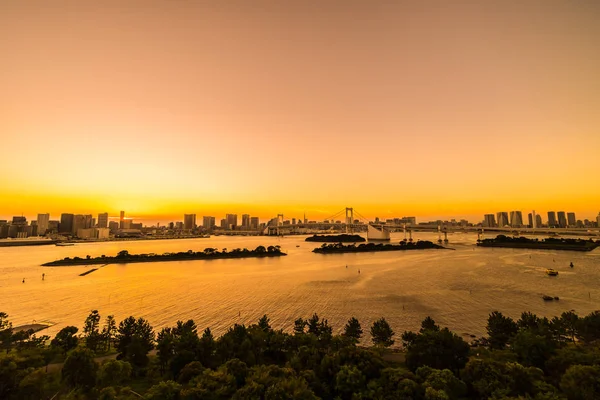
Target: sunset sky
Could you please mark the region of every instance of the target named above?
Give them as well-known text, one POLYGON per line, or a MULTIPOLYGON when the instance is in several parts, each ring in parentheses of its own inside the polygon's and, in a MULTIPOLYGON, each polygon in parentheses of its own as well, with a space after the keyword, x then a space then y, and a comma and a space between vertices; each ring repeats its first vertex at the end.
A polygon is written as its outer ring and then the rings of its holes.
POLYGON ((600 208, 600 1, 351 1, 13 1, 0 1, 0 218, 49 212, 57 219, 61 212, 117 213, 123 208, 129 215, 150 220, 182 219, 183 212, 220 217, 226 212, 248 213, 266 218, 282 213, 290 217, 324 218, 349 205, 368 217, 416 215, 419 219, 455 217, 481 221, 483 213, 509 210, 576 211, 579 218, 595 218, 600 208))

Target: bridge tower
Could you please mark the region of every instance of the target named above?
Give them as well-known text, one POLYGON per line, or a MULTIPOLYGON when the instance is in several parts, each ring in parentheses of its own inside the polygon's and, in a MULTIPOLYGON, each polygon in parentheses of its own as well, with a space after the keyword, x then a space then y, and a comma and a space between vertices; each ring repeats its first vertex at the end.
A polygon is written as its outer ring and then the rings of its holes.
POLYGON ((346 233, 349 233, 350 229, 350 227, 353 223, 354 219, 353 214, 353 208, 350 208, 346 207, 345 212, 345 219, 346 229, 346 233))

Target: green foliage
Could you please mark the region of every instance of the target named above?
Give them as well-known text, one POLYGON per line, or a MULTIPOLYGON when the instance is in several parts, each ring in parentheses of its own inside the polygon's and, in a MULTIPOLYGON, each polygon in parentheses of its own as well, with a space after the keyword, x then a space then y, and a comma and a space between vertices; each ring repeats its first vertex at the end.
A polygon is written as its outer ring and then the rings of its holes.
POLYGON ((358 342, 362 336, 363 332, 360 323, 356 318, 352 317, 348 321, 344 328, 344 336, 349 338, 355 342, 358 342))
POLYGON ((62 371, 62 379, 65 384, 72 388, 81 388, 85 390, 91 389, 96 384, 96 377, 97 365, 94 360, 94 355, 92 351, 86 348, 78 348, 73 350, 66 359, 62 371))
POLYGON ((78 341, 76 334, 78 332, 78 328, 73 326, 67 326, 59 331, 51 342, 51 346, 53 346, 61 349, 64 354, 71 350, 77 347, 78 341))
POLYGON ((132 367, 130 363, 118 360, 106 360, 100 367, 97 375, 98 383, 101 387, 112 386, 120 386, 129 381, 132 373, 132 367))
POLYGON ((423 381, 423 386, 426 388, 432 388, 439 391, 443 391, 448 398, 452 400, 461 398, 466 394, 467 390, 466 384, 455 376, 451 371, 447 369, 441 370, 428 367, 421 367, 415 372, 423 381))
POLYGON ((560 385, 561 388, 567 396, 569 400, 581 400, 600 399, 600 366, 586 366, 576 365, 568 368, 561 380, 560 385))
POLYGON ((376 346, 389 347, 394 344, 393 336, 395 334, 388 323, 385 318, 381 318, 374 322, 370 330, 372 341, 376 346))
POLYGON ((4 350, 8 353, 12 344, 12 323, 8 319, 8 315, 4 312, 0 312, 0 349, 4 350))
POLYGON ((519 362, 527 366, 533 366, 539 368, 544 368, 547 360, 551 357, 555 350, 555 343, 548 337, 540 335, 529 329, 525 329, 518 332, 511 341, 511 350, 517 355, 519 362))
POLYGON ((350 399, 353 393, 358 393, 365 384, 366 380, 365 376, 362 373, 355 365, 343 365, 336 375, 335 380, 335 388, 340 395, 342 399, 350 399))
POLYGON ((163 381, 153 386, 145 393, 144 399, 149 400, 179 400, 180 398, 181 385, 176 382, 172 381, 163 381))
POLYGON ((148 363, 147 355, 149 351, 153 349, 154 345, 154 333, 152 327, 145 319, 141 318, 135 319, 132 315, 121 322, 117 331, 116 339, 117 347, 121 357, 130 362, 135 367, 143 367, 148 363))
POLYGON ((98 348, 102 341, 102 337, 99 330, 99 326, 101 317, 98 310, 92 310, 84 322, 83 335, 85 342, 86 347, 95 352, 98 348))
POLYGON ((440 330, 430 329, 422 329, 420 333, 405 332, 402 336, 403 342, 407 350, 406 357, 406 365, 410 370, 415 371, 420 367, 425 366, 440 369, 448 369, 456 373, 468 362, 469 345, 461 338, 446 328, 440 330))
POLYGON ((487 331, 489 338, 490 347, 494 349, 503 349, 508 344, 510 340, 517 332, 518 328, 517 324, 509 317, 505 317, 499 311, 494 311, 489 316, 487 326, 487 331))

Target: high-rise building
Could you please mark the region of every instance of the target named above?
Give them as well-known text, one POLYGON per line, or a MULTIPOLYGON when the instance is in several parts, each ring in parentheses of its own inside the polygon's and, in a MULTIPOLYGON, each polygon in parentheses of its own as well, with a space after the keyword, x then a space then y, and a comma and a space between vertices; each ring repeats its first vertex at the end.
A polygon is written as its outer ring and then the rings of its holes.
POLYGON ((119 222, 115 221, 109 221, 108 228, 109 226, 110 233, 115 233, 119 230, 119 226, 120 226, 119 222))
POLYGON ((77 234, 78 229, 88 229, 92 227, 92 215, 88 214, 89 215, 83 215, 79 214, 74 216, 73 221, 72 229, 71 233, 77 234))
POLYGON ((494 214, 485 214, 484 217, 483 226, 486 227, 496 227, 496 222, 494 214))
POLYGON ((215 227, 215 223, 216 223, 215 217, 209 216, 204 216, 203 219, 203 229, 207 230, 211 230, 215 227))
POLYGON ((226 229, 228 228, 227 219, 223 218, 225 219, 221 219, 220 224, 220 225, 222 229, 226 229))
POLYGON ((124 229, 125 213, 125 211, 120 211, 119 225, 120 229, 124 229))
POLYGON ((229 229, 235 229, 237 226, 237 214, 226 214, 226 228, 229 229))
POLYGON ((243 229, 249 229, 250 227, 250 215, 246 214, 243 214, 242 217, 242 225, 243 229))
POLYGON ((61 213, 61 218, 59 228, 59 233, 72 233, 73 229, 74 214, 63 213, 62 215, 61 213))
POLYGON ((521 211, 511 211, 510 214, 510 226, 518 228, 523 226, 523 222, 522 213, 521 211))
POLYGON ((548 211, 547 216, 548 214, 548 227, 551 228, 558 226, 557 220, 556 217, 556 213, 553 211, 548 211))
POLYGON ((596 225, 599 229, 600 228, 600 211, 596 219, 596 225))
POLYGON ((99 213, 98 216, 98 228, 107 228, 108 226, 108 213, 99 213))
POLYGON ((567 225, 570 227, 576 227, 577 223, 576 220, 576 216, 574 212, 568 212, 567 215, 567 225))
POLYGON ((535 223, 534 214, 532 213, 528 213, 528 227, 531 228, 535 228, 535 223))
POLYGON ((253 230, 258 230, 259 226, 259 218, 257 217, 251 217, 250 220, 250 228, 253 230))
POLYGON ((537 214, 538 215, 535 215, 536 228, 538 228, 542 227, 542 219, 541 215, 537 214))
POLYGON ((45 214, 38 214, 37 219, 37 226, 38 235, 42 236, 45 235, 48 229, 49 221, 49 216, 51 216, 47 213, 45 214))
POLYGON ((192 230, 196 228, 196 214, 184 214, 184 229, 187 230, 192 230))
POLYGON ((498 212, 497 215, 497 221, 498 227, 504 227, 509 225, 508 212, 498 212))
POLYGON ((566 214, 564 211, 558 211, 557 213, 558 223, 558 227, 562 228, 566 228, 567 227, 567 223, 566 214))

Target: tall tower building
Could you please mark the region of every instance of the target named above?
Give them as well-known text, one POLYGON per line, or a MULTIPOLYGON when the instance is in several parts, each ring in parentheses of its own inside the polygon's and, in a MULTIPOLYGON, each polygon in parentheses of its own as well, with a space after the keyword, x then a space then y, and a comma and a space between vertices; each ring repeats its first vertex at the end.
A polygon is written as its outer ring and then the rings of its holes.
POLYGON ((484 217, 484 227, 496 227, 496 222, 494 214, 485 214, 484 217))
POLYGON ((548 217, 548 227, 550 228, 557 227, 558 225, 557 221, 556 214, 554 211, 550 211, 547 213, 548 217))
POLYGON ((124 229, 125 211, 120 211, 119 226, 120 229, 124 229))
POLYGON ((62 215, 61 213, 61 218, 59 228, 59 233, 72 233, 73 228, 74 214, 63 213, 62 215))
POLYGON ((41 236, 46 235, 45 234, 49 227, 49 213, 45 213, 47 214, 38 214, 37 218, 38 234, 39 235, 41 236))
POLYGON ((532 213, 528 213, 528 227, 533 228, 535 228, 535 221, 534 214, 532 213))
POLYGON ((510 214, 510 226, 516 228, 521 227, 523 226, 523 222, 522 213, 521 211, 511 211, 510 214))
POLYGON ((226 214, 226 221, 227 229, 235 229, 237 226, 237 214, 226 214))
POLYGON ((535 215, 536 228, 541 228, 542 226, 542 219, 541 215, 537 214, 538 215, 535 215))
POLYGON ((250 228, 254 230, 258 230, 259 226, 259 218, 257 217, 251 217, 250 220, 250 228))
POLYGON ((215 226, 216 220, 215 222, 215 217, 209 216, 204 216, 203 219, 203 228, 206 230, 212 230, 215 226))
POLYGON ((558 211, 557 213, 558 223, 558 227, 562 228, 566 228, 567 227, 567 223, 566 214, 564 211, 558 211))
POLYGON ((184 229, 187 230, 192 230, 196 228, 196 214, 184 214, 184 229))
POLYGON ((568 212, 567 215, 567 225, 570 227, 574 227, 577 225, 576 220, 576 216, 574 212, 568 212))
POLYGON ((508 212, 498 212, 497 215, 497 221, 498 227, 504 227, 509 225, 508 212))
POLYGON ((247 229, 246 230, 250 228, 250 215, 246 214, 243 214, 242 217, 242 225, 243 229, 247 229))
POLYGON ((99 213, 98 216, 98 228, 107 228, 108 226, 108 213, 99 213))
POLYGON ((596 219, 596 223, 598 228, 600 228, 600 211, 596 219))

